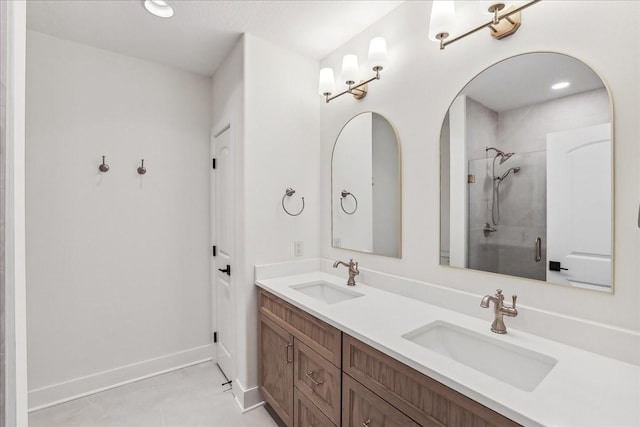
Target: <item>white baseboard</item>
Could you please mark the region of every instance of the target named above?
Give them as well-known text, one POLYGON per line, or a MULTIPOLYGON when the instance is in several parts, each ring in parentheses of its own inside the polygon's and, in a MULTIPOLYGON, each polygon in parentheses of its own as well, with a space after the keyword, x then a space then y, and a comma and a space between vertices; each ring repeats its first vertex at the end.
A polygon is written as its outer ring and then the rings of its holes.
POLYGON ((244 387, 239 380, 235 379, 232 383, 232 391, 234 394, 236 402, 242 411, 244 413, 254 409, 263 405, 264 403, 262 396, 259 390, 258 386, 247 388, 244 387))
POLYGON ((211 360, 212 351, 211 344, 206 345, 167 355, 123 366, 36 389, 30 390, 28 394, 29 412, 45 408, 119 386, 192 365, 211 360))

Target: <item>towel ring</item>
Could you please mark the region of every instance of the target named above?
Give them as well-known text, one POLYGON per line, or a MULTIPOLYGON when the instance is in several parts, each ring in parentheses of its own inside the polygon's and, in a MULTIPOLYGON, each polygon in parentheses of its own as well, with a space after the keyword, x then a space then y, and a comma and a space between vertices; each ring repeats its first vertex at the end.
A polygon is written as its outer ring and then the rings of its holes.
POLYGON ((282 198, 282 207, 285 212, 289 215, 292 216, 296 216, 300 215, 303 211, 305 207, 304 197, 301 197, 302 201, 302 206, 298 213, 293 213, 289 212, 285 206, 284 201, 285 201, 285 197, 289 197, 295 194, 295 190, 291 188, 286 188, 285 193, 282 198))
POLYGON ((349 215, 353 215, 357 210, 358 206, 358 202, 356 197, 351 193, 346 190, 342 190, 340 202, 342 210, 347 214, 349 215), (345 209, 343 205, 343 200, 349 195, 353 198, 355 202, 355 206, 353 210, 350 212, 346 210, 345 209))

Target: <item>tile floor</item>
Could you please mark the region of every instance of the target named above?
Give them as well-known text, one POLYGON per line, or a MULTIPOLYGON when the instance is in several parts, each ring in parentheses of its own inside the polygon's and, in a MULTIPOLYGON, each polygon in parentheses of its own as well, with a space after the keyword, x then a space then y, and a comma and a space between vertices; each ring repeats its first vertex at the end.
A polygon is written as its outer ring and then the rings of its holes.
POLYGON ((220 385, 225 381, 223 376, 215 364, 207 362, 143 380, 34 412, 29 414, 29 427, 109 427, 113 426, 124 427, 189 427, 193 426, 228 427, 278 427, 263 407, 242 414, 230 391, 224 391, 230 387, 220 385))

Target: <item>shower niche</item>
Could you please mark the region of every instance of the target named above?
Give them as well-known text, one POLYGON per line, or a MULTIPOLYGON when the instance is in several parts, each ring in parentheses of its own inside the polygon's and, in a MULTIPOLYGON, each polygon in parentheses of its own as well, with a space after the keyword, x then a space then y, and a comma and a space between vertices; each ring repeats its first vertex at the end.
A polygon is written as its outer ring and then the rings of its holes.
POLYGON ((453 101, 443 121, 440 141, 441 163, 441 209, 440 264, 520 277, 581 288, 612 292, 612 107, 609 92, 599 75, 580 60, 563 54, 541 52, 520 55, 501 61, 480 73, 464 87, 453 101))

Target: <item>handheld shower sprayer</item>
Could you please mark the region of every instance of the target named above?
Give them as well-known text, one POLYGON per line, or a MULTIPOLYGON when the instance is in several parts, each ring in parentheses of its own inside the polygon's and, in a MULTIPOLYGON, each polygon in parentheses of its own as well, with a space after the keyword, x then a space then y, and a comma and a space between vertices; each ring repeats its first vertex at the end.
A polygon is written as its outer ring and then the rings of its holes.
POLYGON ((511 167, 513 168, 509 168, 502 176, 498 177, 494 177, 494 180, 502 181, 506 179, 511 173, 512 172, 515 174, 519 172, 520 171, 520 167, 511 167))

